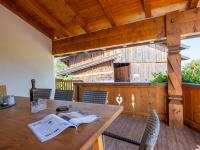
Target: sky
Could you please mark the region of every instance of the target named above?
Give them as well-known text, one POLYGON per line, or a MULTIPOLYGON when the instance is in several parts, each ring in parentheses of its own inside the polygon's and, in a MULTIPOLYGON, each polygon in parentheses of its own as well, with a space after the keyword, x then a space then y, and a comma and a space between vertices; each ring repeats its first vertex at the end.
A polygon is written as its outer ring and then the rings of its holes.
POLYGON ((190 48, 185 50, 181 51, 181 54, 190 58, 191 59, 187 61, 183 61, 182 64, 183 65, 188 62, 194 59, 200 59, 200 37, 196 38, 194 38, 186 39, 182 40, 181 43, 185 44, 189 46, 190 46, 190 48))

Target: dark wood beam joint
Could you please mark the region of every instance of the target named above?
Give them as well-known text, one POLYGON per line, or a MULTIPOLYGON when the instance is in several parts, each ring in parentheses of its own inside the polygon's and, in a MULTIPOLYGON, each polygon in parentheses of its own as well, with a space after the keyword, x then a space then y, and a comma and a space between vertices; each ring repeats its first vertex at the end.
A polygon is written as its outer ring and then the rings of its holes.
POLYGON ((110 9, 109 5, 107 0, 98 0, 98 1, 100 5, 102 10, 107 18, 111 25, 112 26, 116 26, 116 24, 113 17, 112 12, 110 9))
POLYGON ((199 0, 189 0, 188 7, 190 9, 196 8, 199 2, 199 0))
POLYGON ((145 14, 146 18, 148 18, 152 16, 151 9, 151 0, 142 0, 142 2, 145 14))
POLYGON ((71 22, 75 22, 79 25, 80 25, 81 28, 87 33, 91 32, 90 31, 87 24, 83 20, 80 16, 79 13, 74 10, 71 6, 68 0, 56 0, 60 5, 64 6, 66 11, 71 14, 72 17, 73 15, 73 21, 71 22))

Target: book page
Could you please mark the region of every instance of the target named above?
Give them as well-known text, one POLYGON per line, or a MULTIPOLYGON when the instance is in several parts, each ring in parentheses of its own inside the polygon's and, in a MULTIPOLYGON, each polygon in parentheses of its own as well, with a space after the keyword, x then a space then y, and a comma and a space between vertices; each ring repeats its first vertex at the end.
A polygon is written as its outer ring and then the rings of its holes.
POLYGON ((41 120, 30 124, 28 126, 34 133, 41 142, 43 142, 51 139, 61 133, 62 131, 71 126, 75 126, 74 125, 67 121, 53 114, 50 114, 41 120))
POLYGON ((68 121, 74 125, 74 126, 78 127, 80 124, 91 123, 99 119, 100 118, 95 115, 91 115, 84 113, 80 111, 72 111, 74 112, 62 113, 58 114, 58 116, 68 121))

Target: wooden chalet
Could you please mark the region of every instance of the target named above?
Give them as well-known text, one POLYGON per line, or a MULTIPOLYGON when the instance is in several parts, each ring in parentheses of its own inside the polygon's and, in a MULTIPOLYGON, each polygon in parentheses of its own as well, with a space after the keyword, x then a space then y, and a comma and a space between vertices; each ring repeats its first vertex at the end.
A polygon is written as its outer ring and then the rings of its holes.
MULTIPOLYGON (((16 97, 17 105, 7 110, 0 110, 0 149, 36 149, 40 150, 47 149, 51 150, 56 149, 88 149, 92 144, 92 150, 104 149, 102 142, 102 133, 107 129, 114 132, 140 140, 144 129, 145 123, 144 119, 138 117, 148 117, 152 109, 155 109, 161 121, 161 127, 160 134, 155 149, 162 150, 190 150, 199 149, 200 145, 200 86, 191 84, 182 83, 181 70, 181 39, 196 37, 200 36, 200 4, 199 0, 0 0, 0 79, 0 85, 7 85, 7 93, 4 86, 0 88, 0 92, 21 97, 16 97), (91 51, 96 51, 94 54, 100 55, 114 52, 114 54, 102 58, 101 67, 112 66, 112 61, 116 58, 115 52, 126 51, 128 48, 146 44, 148 48, 150 44, 165 43, 167 50, 165 53, 160 51, 155 55, 165 58, 153 62, 165 61, 168 75, 168 84, 162 84, 154 85, 148 83, 112 82, 94 82, 96 79, 91 83, 84 82, 80 83, 74 83, 74 98, 76 102, 72 102, 48 101, 49 109, 34 115, 29 112, 28 100, 29 100, 30 79, 36 79, 38 87, 55 89, 54 57, 65 57, 70 55, 71 59, 75 53, 86 53, 87 57, 90 57, 91 51), (66 105, 70 104, 73 108, 82 109, 91 113, 96 113, 102 116, 99 122, 81 127, 77 131, 70 129, 65 131, 54 139, 47 142, 41 143, 37 139, 27 128, 27 124, 35 121, 50 113, 55 113, 55 108, 61 104, 66 105), (82 90, 102 90, 108 92, 108 105, 101 105, 78 103, 82 101, 82 90), (118 99, 123 100, 118 103, 118 99), (123 115, 119 116, 122 111, 123 115), (118 120, 114 121, 118 116, 118 120)), ((105 138, 105 149, 115 150, 120 149, 137 149, 137 148, 109 138, 105 138)), ((126 81, 132 80, 129 73, 118 73, 117 81, 121 81, 121 77, 126 81)), ((127 55, 135 60, 140 60, 140 55, 127 55)), ((124 63, 126 69, 126 61, 116 60, 117 63, 124 63)), ((145 57, 149 57, 150 54, 144 51, 145 57)), ((137 49, 138 53, 144 52, 138 47, 137 49)), ((116 64, 115 68, 120 68, 120 64, 116 64)), ((140 81, 148 80, 152 77, 145 78, 140 81)), ((90 65, 97 65, 94 60, 90 65)), ((77 67, 71 67, 72 72, 78 72, 72 69, 77 67)))
MULTIPOLYGON (((67 64, 69 68, 66 69, 57 73, 57 75, 66 76, 72 74, 74 80, 81 80, 85 82, 150 82, 153 78, 153 74, 162 72, 163 73, 167 73, 167 47, 163 44, 147 44, 149 45, 144 45, 127 47, 123 48, 100 51, 93 51, 85 53, 71 55, 61 59, 61 60, 67 64)), ((182 44, 182 50, 186 49, 189 47, 182 44)), ((188 60, 188 57, 182 56, 182 60, 188 60)))

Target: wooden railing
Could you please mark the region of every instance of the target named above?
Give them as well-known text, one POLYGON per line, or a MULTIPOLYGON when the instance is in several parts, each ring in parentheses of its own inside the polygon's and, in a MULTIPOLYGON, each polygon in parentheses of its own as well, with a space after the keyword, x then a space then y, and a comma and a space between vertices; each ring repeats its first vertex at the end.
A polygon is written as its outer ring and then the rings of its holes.
POLYGON ((185 124, 189 125, 189 126, 194 128, 200 131, 200 85, 190 84, 183 84, 183 89, 184 109, 184 118, 185 124))
POLYGON ((73 90, 74 89, 73 84, 76 82, 82 82, 82 80, 56 80, 56 89, 63 90, 73 90))
POLYGON ((148 116, 151 110, 154 109, 158 112, 160 119, 163 120, 167 119, 168 113, 167 86, 168 85, 163 84, 157 85, 143 84, 121 83, 75 83, 75 100, 80 101, 82 101, 82 91, 85 90, 98 90, 107 91, 108 93, 108 104, 117 105, 121 102, 121 104, 124 108, 124 109, 123 113, 127 114, 144 116, 148 116))
MULTIPOLYGON (((83 90, 101 90, 108 91, 108 104, 118 105, 117 101, 117 97, 119 97, 123 100, 121 104, 124 108, 123 113, 135 115, 139 115, 146 116, 148 115, 151 109, 156 109, 157 113, 158 113, 161 120, 168 118, 168 114, 167 85, 162 84, 158 85, 139 84, 123 83, 75 83, 75 100, 81 101, 82 93, 83 90)), ((200 85, 190 84, 184 84, 182 85, 183 89, 183 96, 184 116, 184 120, 185 124, 200 131, 200 85)))

